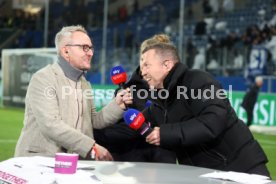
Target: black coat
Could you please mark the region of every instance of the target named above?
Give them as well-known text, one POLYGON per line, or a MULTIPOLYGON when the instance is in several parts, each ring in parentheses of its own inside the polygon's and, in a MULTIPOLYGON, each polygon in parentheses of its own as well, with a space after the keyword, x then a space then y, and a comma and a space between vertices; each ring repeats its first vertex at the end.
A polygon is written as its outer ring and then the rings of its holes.
POLYGON ((215 92, 222 89, 220 84, 209 74, 205 72, 197 70, 190 70, 180 63, 176 65, 165 79, 163 87, 169 91, 169 98, 162 100, 155 100, 153 105, 146 111, 146 116, 148 120, 156 126, 160 126, 160 143, 162 147, 174 150, 177 153, 178 163, 183 164, 210 168, 215 169, 243 172, 246 172, 258 164, 267 162, 267 157, 257 141, 253 137, 249 129, 245 125, 237 116, 230 104, 228 99, 220 99, 215 95, 214 99, 203 98, 199 99, 191 99, 195 91, 210 89, 212 85, 215 92), (177 100, 177 85, 187 89, 186 96, 182 95, 177 100))

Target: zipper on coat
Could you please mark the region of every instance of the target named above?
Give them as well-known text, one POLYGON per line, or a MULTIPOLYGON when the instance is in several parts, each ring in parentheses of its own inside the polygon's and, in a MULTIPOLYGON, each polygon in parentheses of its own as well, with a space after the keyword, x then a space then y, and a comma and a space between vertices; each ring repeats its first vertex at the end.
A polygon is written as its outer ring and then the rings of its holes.
POLYGON ((165 109, 164 117, 163 124, 166 124, 167 120, 167 109, 165 109))
POLYGON ((158 103, 154 103, 155 106, 160 108, 164 113, 163 123, 164 125, 167 121, 167 109, 158 103))
POLYGON ((164 114, 164 118, 163 123, 166 124, 167 122, 168 117, 166 116, 168 116, 167 107, 167 103, 168 99, 166 99, 164 103, 164 109, 165 113, 164 114))

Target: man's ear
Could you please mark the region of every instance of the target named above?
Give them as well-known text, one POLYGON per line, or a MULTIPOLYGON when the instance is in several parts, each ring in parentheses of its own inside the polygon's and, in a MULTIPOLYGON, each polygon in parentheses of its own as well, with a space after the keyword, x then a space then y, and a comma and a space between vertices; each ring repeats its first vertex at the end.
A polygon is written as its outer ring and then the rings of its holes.
POLYGON ((61 53, 64 58, 68 57, 68 53, 69 53, 68 49, 65 47, 64 47, 61 49, 61 53))
POLYGON ((175 63, 171 60, 166 60, 164 63, 165 68, 169 71, 173 68, 174 64, 175 63))

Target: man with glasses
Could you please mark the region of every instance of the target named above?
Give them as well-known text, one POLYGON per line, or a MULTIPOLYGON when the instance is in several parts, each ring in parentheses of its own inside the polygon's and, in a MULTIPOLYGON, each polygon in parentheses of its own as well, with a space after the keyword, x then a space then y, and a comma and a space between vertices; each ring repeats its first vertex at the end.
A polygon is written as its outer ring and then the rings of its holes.
POLYGON ((108 150, 96 143, 93 137, 93 128, 102 128, 118 121, 122 116, 125 105, 132 104, 132 98, 130 94, 129 89, 121 91, 110 103, 99 112, 97 112, 93 102, 91 87, 85 78, 84 73, 91 68, 91 60, 94 53, 93 44, 86 31, 82 26, 70 26, 62 28, 56 35, 55 41, 58 57, 58 62, 47 66, 35 73, 30 81, 26 96, 24 126, 17 144, 15 152, 15 156, 33 156, 37 155, 46 156, 53 156, 58 152, 78 153, 83 158, 87 158, 95 154, 95 160, 114 160, 108 150))

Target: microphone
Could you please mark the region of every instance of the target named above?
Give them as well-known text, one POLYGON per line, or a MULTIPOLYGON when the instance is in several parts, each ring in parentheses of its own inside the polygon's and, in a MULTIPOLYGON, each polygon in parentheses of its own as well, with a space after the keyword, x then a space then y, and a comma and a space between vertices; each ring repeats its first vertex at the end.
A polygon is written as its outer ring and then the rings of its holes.
MULTIPOLYGON (((124 84, 127 80, 127 76, 126 72, 121 65, 120 65, 113 67, 110 72, 111 79, 113 83, 113 84, 118 85, 120 90, 124 89, 124 84)), ((125 104, 126 109, 129 107, 125 104)))
POLYGON ((132 108, 130 108, 126 111, 125 111, 123 116, 124 118, 125 123, 132 129, 133 129, 139 132, 143 137, 147 137, 152 131, 151 125, 150 122, 145 122, 145 118, 143 114, 137 110, 132 108))
POLYGON ((145 106, 146 107, 150 107, 152 103, 152 101, 151 100, 147 100, 145 106))
POLYGON ((113 84, 118 85, 119 85, 119 88, 122 89, 123 89, 123 86, 124 84, 127 80, 127 76, 126 72, 121 65, 119 65, 114 67, 113 67, 110 72, 111 79, 113 83, 113 84))

